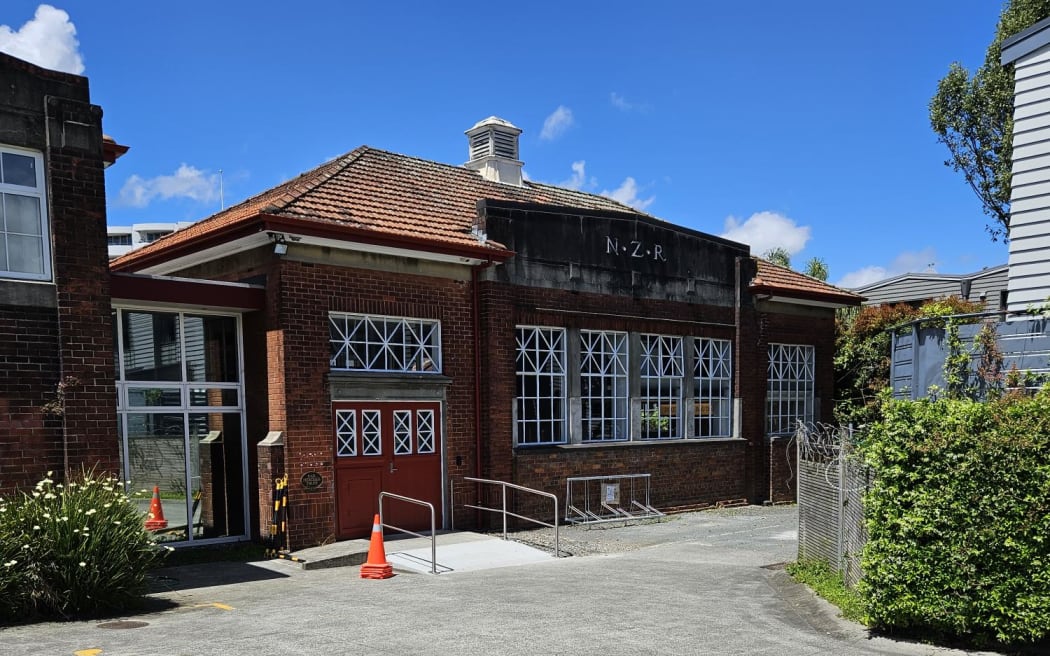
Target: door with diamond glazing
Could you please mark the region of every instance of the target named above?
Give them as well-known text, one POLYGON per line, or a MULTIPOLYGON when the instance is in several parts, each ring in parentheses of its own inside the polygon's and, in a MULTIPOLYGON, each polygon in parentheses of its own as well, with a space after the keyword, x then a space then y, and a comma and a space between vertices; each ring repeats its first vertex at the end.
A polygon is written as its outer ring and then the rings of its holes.
MULTIPOLYGON (((340 539, 367 537, 371 530, 374 516, 378 511, 378 494, 384 491, 432 503, 435 509, 437 526, 441 527, 441 482, 440 403, 407 401, 335 401, 333 405, 333 431, 336 457, 335 461, 337 533, 340 539)), ((424 507, 388 498, 384 503, 384 523, 415 531, 430 530, 430 511, 424 507)))

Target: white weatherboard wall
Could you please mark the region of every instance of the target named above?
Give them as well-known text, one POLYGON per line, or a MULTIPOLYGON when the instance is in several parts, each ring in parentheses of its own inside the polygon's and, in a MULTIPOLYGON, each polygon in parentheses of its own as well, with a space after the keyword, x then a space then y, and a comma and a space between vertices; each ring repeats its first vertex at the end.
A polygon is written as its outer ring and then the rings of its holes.
POLYGON ((1010 238, 1009 251, 1008 310, 1023 311, 1029 306, 1044 303, 1050 296, 1050 45, 1046 45, 1015 60, 1015 94, 1010 238))

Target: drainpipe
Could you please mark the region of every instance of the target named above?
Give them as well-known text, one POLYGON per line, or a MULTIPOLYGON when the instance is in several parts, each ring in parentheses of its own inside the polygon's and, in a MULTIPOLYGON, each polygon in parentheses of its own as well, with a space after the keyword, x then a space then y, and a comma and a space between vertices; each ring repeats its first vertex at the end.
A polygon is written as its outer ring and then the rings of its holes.
POLYGON ((475 478, 482 478, 481 456, 482 452, 482 435, 481 418, 482 414, 481 399, 482 382, 481 351, 480 288, 479 290, 480 270, 491 266, 493 262, 489 261, 482 265, 472 267, 472 301, 474 349, 474 379, 475 397, 474 410, 475 432, 475 478))

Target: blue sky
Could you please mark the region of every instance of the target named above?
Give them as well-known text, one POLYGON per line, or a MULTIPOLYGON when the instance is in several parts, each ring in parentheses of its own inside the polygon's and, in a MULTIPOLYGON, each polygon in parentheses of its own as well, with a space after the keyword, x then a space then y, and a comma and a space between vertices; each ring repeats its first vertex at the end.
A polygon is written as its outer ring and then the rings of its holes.
POLYGON ((89 76, 93 102, 103 106, 105 131, 132 150, 106 173, 109 224, 196 220, 219 210, 219 169, 226 205, 236 203, 362 144, 457 165, 468 158, 464 130, 486 116, 499 115, 523 129, 520 151, 529 178, 614 196, 671 222, 750 243, 756 255, 777 244, 788 248, 797 267, 815 255, 827 260, 831 282, 853 285, 908 271, 968 272, 1006 262, 1006 247, 989 239, 979 203, 960 176, 943 165, 948 153, 929 128, 927 103, 952 60, 974 69, 982 60, 1002 5, 994 0, 829 1, 492 3, 422 2, 178 2, 70 0, 53 4, 5 0, 0 11, 0 49, 50 67, 89 76))

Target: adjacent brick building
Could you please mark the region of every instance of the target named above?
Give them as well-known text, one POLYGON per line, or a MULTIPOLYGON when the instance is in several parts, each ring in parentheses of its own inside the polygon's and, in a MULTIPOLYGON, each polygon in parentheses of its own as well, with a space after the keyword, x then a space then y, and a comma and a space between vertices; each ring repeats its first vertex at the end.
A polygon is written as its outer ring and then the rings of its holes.
POLYGON ((113 335, 110 323, 110 295, 106 251, 106 218, 104 168, 127 150, 102 134, 102 109, 91 103, 87 78, 46 70, 0 52, 0 217, 0 360, 4 374, 0 379, 0 494, 31 485, 51 469, 57 477, 84 467, 115 473, 120 469, 113 376, 113 335))
MULTIPOLYGON (((608 198, 523 180, 518 155, 518 128, 492 117, 467 131, 471 160, 464 166, 447 165, 364 147, 112 262, 113 271, 216 282, 265 295, 257 306, 201 302, 235 315, 243 343, 242 376, 221 384, 238 393, 252 535, 269 530, 271 480, 287 474, 290 529, 292 547, 363 535, 369 530, 379 490, 433 502, 441 525, 476 523, 477 486, 468 477, 506 481, 557 494, 565 508, 567 477, 650 474, 650 503, 661 509, 736 502, 762 503, 794 499, 789 440, 795 421, 831 418, 834 308, 859 303, 860 297, 751 257, 746 246, 664 222, 608 198)), ((386 508, 388 522, 412 527, 430 522, 407 505, 386 508)), ((117 385, 131 396, 141 383, 122 379, 117 385)), ((130 427, 136 411, 121 407, 130 427)), ((159 444, 155 420, 146 431, 159 444)), ((516 508, 530 510, 529 502, 515 499, 516 508)), ((626 479, 621 503, 630 505, 626 479)))

